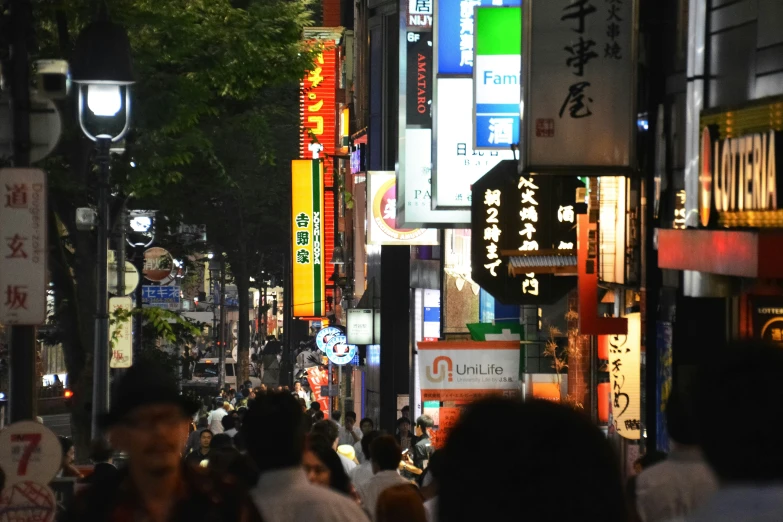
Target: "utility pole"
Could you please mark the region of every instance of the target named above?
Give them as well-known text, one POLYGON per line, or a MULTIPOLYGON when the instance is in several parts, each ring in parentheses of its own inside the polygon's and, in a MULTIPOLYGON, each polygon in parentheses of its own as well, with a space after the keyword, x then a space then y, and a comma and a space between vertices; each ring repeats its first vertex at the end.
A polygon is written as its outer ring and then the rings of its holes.
POLYGON ((226 288, 226 269, 224 260, 221 256, 220 265, 220 332, 219 337, 220 341, 219 348, 219 359, 220 363, 219 372, 219 389, 223 390, 225 386, 226 376, 225 368, 227 331, 226 288))
MULTIPOLYGON (((29 51, 27 42, 32 31, 32 8, 30 0, 12 0, 10 14, 11 43, 10 59, 7 63, 6 73, 10 76, 13 141, 13 159, 15 168, 30 167, 30 117, 31 111, 29 77, 29 51)), ((9 399, 11 422, 34 419, 36 407, 36 330, 35 326, 12 326, 10 356, 11 362, 9 399)))

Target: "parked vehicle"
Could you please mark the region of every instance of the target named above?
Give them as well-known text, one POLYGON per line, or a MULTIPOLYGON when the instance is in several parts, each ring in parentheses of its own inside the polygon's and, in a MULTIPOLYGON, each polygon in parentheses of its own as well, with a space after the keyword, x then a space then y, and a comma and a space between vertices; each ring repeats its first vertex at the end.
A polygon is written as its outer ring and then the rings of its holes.
MULTIPOLYGON (((199 391, 209 391, 213 396, 218 392, 219 362, 219 358, 209 358, 198 361, 194 366, 191 379, 183 381, 183 389, 187 391, 193 391, 200 394, 199 391)), ((237 389, 237 362, 234 358, 225 359, 225 369, 226 373, 225 384, 231 388, 237 389)), ((261 380, 257 377, 252 375, 251 371, 250 381, 254 387, 260 386, 261 380)))

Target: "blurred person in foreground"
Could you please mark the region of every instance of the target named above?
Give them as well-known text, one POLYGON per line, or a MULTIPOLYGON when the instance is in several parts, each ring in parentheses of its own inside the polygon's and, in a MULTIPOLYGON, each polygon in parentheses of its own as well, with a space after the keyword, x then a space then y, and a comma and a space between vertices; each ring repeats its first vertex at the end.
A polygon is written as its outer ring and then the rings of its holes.
POLYGON ((363 459, 361 464, 352 470, 349 475, 354 486, 357 490, 372 478, 374 474, 371 457, 371 445, 374 440, 381 436, 381 432, 377 431, 370 431, 364 435, 360 442, 362 450, 363 459))
POLYGON ((698 428, 698 437, 705 459, 718 477, 720 488, 702 507, 684 519, 690 522, 767 522, 783 520, 783 454, 780 450, 780 435, 774 427, 781 418, 781 405, 783 401, 783 388, 779 385, 783 370, 783 350, 780 346, 754 342, 736 342, 726 347, 710 352, 710 356, 700 362, 696 384, 694 412, 698 428), (742 419, 730 419, 736 412, 741 412, 742 419))
POLYGON ((428 522, 420 494, 415 486, 403 484, 391 487, 383 491, 378 499, 375 520, 377 522, 428 522))
POLYGON ((129 368, 117 384, 111 411, 101 416, 100 421, 115 447, 128 455, 128 467, 118 472, 115 478, 96 483, 78 496, 66 516, 66 520, 80 521, 127 521, 138 520, 148 522, 255 521, 259 520, 246 492, 207 474, 207 470, 195 469, 182 464, 181 451, 188 433, 189 420, 198 407, 179 394, 176 384, 160 366, 140 361, 129 368))
POLYGON ((428 522, 436 522, 438 519, 438 498, 443 462, 443 451, 435 451, 432 455, 428 466, 426 470, 420 478, 420 493, 424 502, 424 508, 428 522))
POLYGON ((311 483, 327 487, 356 499, 355 493, 350 479, 346 473, 338 456, 327 439, 321 435, 311 435, 307 437, 305 449, 303 456, 303 467, 311 483))
MULTIPOLYGON (((366 522, 366 518, 360 507, 351 499, 330 489, 310 483, 302 464, 305 445, 304 415, 298 402, 289 394, 271 393, 258 397, 249 409, 242 426, 241 432, 247 444, 248 453, 256 463, 260 476, 256 485, 251 492, 254 503, 264 521, 271 522, 366 522)), ((327 444, 334 444, 327 439, 327 444)))
POLYGON ((376 512, 378 500, 382 492, 389 488, 397 485, 410 483, 399 474, 398 470, 402 456, 400 447, 392 435, 384 435, 375 439, 370 446, 371 461, 374 474, 365 484, 357 488, 364 508, 370 515, 372 520, 376 520, 376 512))
POLYGON ((673 518, 686 515, 702 505, 714 494, 718 487, 717 478, 704 460, 698 441, 693 419, 693 408, 676 389, 667 400, 665 413, 667 429, 671 443, 671 451, 666 459, 642 471, 636 479, 636 509, 641 522, 665 522, 673 518))
POLYGON ((451 432, 443 449, 443 465, 439 474, 438 517, 439 522, 528 520, 538 522, 623 522, 627 520, 622 482, 616 457, 610 444, 600 430, 582 413, 552 402, 535 400, 524 403, 508 399, 492 398, 469 405, 451 432), (502 457, 489 455, 478 441, 486 439, 488 427, 495 426, 502 418, 504 429, 492 431, 493 447, 502 449, 502 457))

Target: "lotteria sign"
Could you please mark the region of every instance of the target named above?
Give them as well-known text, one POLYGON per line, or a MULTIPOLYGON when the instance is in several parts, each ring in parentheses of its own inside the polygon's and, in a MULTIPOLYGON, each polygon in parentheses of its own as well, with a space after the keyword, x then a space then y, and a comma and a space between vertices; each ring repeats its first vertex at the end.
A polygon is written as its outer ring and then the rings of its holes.
POLYGON ((702 112, 700 119, 701 133, 699 151, 700 161, 696 195, 700 226, 741 227, 780 227, 782 222, 780 214, 783 209, 783 188, 777 175, 783 127, 780 121, 780 115, 783 110, 783 97, 772 97, 753 101, 739 108, 719 108, 702 112))
POLYGON ((475 110, 474 127, 474 149, 493 149, 519 143, 520 125, 521 71, 521 44, 522 32, 521 7, 478 7, 475 12, 474 106, 475 110))
POLYGON ((325 291, 323 235, 324 231, 323 216, 324 183, 323 166, 320 160, 292 160, 292 218, 293 316, 298 317, 321 317, 325 315, 325 291))
POLYGON ((367 244, 374 245, 438 245, 437 229, 397 227, 397 196, 395 172, 379 172, 369 172, 367 178, 369 203, 367 207, 367 244))

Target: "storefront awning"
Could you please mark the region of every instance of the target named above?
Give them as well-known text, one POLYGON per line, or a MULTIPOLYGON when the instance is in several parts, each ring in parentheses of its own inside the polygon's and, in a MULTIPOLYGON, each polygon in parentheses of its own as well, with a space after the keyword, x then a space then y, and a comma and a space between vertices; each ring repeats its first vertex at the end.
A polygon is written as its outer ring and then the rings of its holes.
POLYGON ((663 229, 658 229, 658 264, 661 269, 690 270, 722 275, 752 278, 783 278, 783 230, 759 230, 755 231, 735 230, 663 229))

